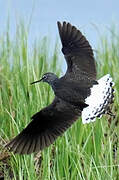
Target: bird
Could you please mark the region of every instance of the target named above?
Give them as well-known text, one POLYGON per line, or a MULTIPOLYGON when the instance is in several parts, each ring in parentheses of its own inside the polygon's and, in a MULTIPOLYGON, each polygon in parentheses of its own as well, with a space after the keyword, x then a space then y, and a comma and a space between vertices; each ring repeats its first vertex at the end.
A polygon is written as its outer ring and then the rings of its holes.
POLYGON ((43 82, 47 83, 51 86, 55 96, 52 103, 42 109, 31 117, 31 122, 15 137, 5 145, 11 151, 18 154, 29 154, 33 153, 38 152, 49 146, 60 136, 77 120, 78 120, 81 115, 83 124, 93 122, 98 118, 99 118, 106 113, 112 115, 110 111, 110 106, 113 102, 114 96, 114 83, 112 77, 108 74, 97 80, 96 64, 92 48, 88 41, 78 28, 72 25, 68 22, 62 22, 62 23, 58 21, 57 24, 60 38, 62 46, 62 52, 65 58, 67 65, 67 69, 65 74, 60 78, 53 73, 49 72, 44 74, 40 80, 35 81, 30 84, 33 84, 43 82))

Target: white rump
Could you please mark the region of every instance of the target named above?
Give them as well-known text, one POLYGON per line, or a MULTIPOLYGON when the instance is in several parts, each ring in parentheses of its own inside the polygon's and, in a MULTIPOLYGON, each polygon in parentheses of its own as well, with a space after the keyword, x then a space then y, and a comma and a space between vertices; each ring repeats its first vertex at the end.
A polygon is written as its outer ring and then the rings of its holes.
POLYGON ((91 95, 89 96, 85 99, 85 103, 89 105, 89 106, 83 109, 82 114, 82 120, 83 124, 93 122, 96 120, 96 117, 100 117, 99 118, 105 113, 113 99, 114 95, 113 94, 114 90, 113 89, 114 83, 111 76, 108 74, 102 77, 102 78, 98 80, 98 84, 93 86, 91 89, 91 95))

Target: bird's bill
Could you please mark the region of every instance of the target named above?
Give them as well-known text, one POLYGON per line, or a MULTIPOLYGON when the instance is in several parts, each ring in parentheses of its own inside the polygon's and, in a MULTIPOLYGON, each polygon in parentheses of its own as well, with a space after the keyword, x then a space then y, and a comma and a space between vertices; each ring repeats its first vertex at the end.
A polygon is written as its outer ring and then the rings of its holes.
POLYGON ((43 78, 37 81, 33 81, 35 82, 30 83, 31 85, 42 81, 43 79, 43 78))

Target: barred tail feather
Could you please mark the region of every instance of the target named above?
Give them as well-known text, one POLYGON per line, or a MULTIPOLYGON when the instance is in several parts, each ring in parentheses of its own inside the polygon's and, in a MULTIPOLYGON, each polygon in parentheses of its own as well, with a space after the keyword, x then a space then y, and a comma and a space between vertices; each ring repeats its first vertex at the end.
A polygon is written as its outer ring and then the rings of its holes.
POLYGON ((85 103, 89 105, 89 106, 83 109, 82 114, 82 120, 83 124, 93 122, 96 120, 96 117, 100 118, 108 109, 110 105, 113 101, 114 95, 114 88, 113 90, 114 83, 111 76, 108 74, 102 77, 102 78, 98 80, 98 85, 94 85, 91 89, 91 95, 89 96, 85 99, 85 103))

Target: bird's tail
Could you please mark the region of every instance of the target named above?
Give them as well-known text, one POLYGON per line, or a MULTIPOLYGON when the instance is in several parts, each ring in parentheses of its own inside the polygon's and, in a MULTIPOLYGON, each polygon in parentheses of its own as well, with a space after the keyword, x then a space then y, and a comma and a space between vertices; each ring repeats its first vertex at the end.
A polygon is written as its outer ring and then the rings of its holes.
POLYGON ((109 111, 110 109, 110 104, 114 103, 113 102, 114 96, 114 88, 113 90, 114 83, 111 76, 108 74, 102 77, 102 78, 98 80, 98 84, 93 86, 91 89, 91 95, 86 98, 85 103, 89 105, 89 106, 83 109, 82 114, 82 120, 84 124, 92 122, 96 120, 96 117, 100 118, 102 115, 103 114, 108 113, 106 114, 114 115, 109 111))

